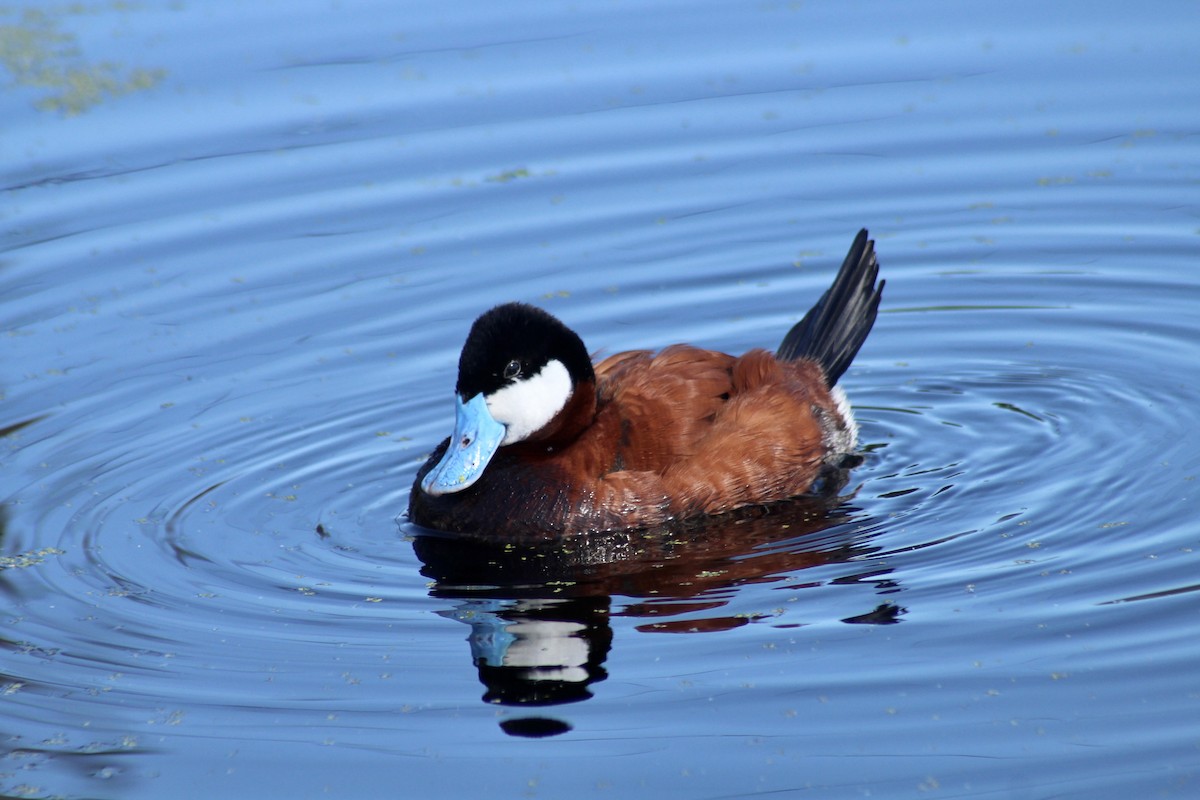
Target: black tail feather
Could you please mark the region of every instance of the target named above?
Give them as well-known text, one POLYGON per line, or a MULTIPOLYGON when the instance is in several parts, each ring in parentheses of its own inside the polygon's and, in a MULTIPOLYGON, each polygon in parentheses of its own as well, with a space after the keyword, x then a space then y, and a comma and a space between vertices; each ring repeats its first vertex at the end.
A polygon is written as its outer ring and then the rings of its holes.
POLYGON ((873 244, 864 228, 857 235, 831 287, 798 323, 785 336, 775 355, 782 360, 812 359, 822 366, 830 386, 834 385, 849 366, 872 328, 876 318, 884 281, 878 281, 878 267, 873 244))

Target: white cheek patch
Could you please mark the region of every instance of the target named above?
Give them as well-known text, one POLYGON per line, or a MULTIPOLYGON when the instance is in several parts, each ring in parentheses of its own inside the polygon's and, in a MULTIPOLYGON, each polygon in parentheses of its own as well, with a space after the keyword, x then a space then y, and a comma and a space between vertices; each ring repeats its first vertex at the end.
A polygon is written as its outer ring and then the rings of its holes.
POLYGON ((505 387, 486 397, 488 410, 494 420, 506 426, 506 433, 501 445, 508 445, 525 439, 548 424, 564 408, 572 393, 572 380, 565 366, 557 360, 551 360, 537 373, 505 387))

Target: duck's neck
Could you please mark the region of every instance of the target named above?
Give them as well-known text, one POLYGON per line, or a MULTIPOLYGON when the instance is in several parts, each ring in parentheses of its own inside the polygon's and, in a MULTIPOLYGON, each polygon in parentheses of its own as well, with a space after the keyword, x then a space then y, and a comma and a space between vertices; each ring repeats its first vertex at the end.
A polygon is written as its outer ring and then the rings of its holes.
POLYGON ((593 381, 586 381, 575 385, 571 396, 560 412, 545 426, 524 441, 541 448, 549 448, 558 449, 576 439, 595 419, 597 408, 597 392, 593 381))

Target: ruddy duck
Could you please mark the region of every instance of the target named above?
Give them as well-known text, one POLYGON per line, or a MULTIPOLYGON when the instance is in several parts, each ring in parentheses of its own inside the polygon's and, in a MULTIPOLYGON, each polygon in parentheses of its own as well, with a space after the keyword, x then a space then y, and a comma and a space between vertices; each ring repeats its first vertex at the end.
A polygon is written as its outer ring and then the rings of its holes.
POLYGON ((775 354, 756 348, 739 357, 686 345, 619 353, 594 364, 579 336, 546 311, 522 303, 508 303, 488 310, 473 323, 459 359, 454 430, 419 470, 410 496, 409 517, 415 524, 434 529, 498 537, 559 535, 664 526, 786 500, 809 492, 827 470, 839 467, 855 450, 858 430, 845 395, 836 385, 875 323, 882 290, 873 244, 864 229, 856 237, 830 289, 787 334, 775 354))

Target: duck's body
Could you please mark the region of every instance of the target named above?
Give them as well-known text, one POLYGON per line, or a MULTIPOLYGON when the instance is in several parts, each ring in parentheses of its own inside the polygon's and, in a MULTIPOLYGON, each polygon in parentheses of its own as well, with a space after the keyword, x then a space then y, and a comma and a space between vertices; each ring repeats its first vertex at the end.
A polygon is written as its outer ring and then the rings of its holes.
POLYGON ((808 492, 827 468, 839 465, 856 446, 856 427, 843 393, 835 385, 874 323, 882 288, 871 242, 860 232, 833 286, 785 338, 776 355, 756 348, 739 357, 685 345, 616 354, 592 366, 580 338, 544 311, 517 303, 499 306, 477 319, 460 358, 456 431, 419 470, 410 499, 410 520, 425 527, 503 537, 581 533, 657 526, 780 501, 808 492))

